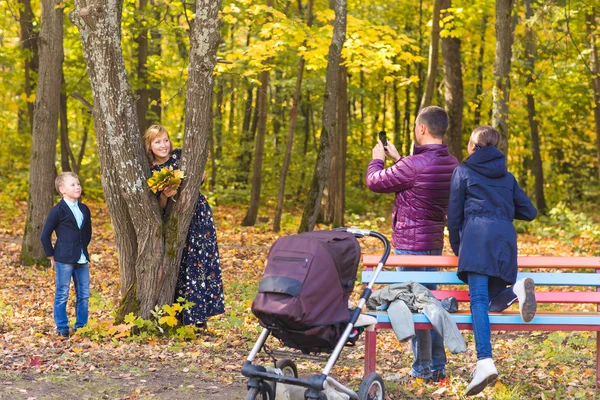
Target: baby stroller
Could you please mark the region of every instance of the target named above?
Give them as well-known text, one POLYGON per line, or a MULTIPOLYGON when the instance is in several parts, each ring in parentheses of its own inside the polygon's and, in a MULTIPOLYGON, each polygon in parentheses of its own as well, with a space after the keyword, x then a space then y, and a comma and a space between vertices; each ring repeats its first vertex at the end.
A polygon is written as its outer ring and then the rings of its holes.
POLYGON ((259 292, 252 305, 252 310, 264 328, 243 366, 242 374, 249 378, 247 400, 275 400, 276 394, 283 388, 293 389, 297 397, 299 389, 303 391, 303 399, 318 400, 345 399, 366 400, 384 400, 384 382, 379 374, 373 372, 364 378, 357 393, 338 382, 329 375, 344 346, 356 340, 357 332, 355 328, 363 307, 371 294, 374 283, 390 253, 390 245, 387 239, 380 233, 352 228, 338 228, 332 231, 315 231, 279 238, 270 249, 266 268, 259 286, 259 292), (360 247, 356 238, 371 236, 379 239, 385 247, 384 253, 370 282, 363 292, 355 309, 348 310, 348 299, 353 289, 360 257, 360 247), (265 344, 269 335, 273 335, 286 345, 305 354, 316 353, 331 353, 322 372, 305 379, 299 379, 295 363, 291 359, 276 360, 265 344), (254 360, 262 348, 274 360, 275 368, 253 365, 254 360))

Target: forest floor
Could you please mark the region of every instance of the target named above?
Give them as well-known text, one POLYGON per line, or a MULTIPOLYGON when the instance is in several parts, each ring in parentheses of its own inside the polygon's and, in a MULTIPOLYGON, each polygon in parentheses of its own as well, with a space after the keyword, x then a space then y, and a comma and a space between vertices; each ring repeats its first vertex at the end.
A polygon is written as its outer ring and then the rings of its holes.
MULTIPOLYGON (((117 339, 118 335, 60 338, 55 335, 52 314, 54 272, 45 267, 23 267, 18 263, 26 208, 24 203, 0 210, 0 399, 203 399, 230 400, 246 398, 246 381, 239 370, 258 336, 259 326, 250 309, 270 246, 278 236, 270 230, 270 219, 262 218, 257 226, 246 228, 238 226, 245 210, 222 206, 214 209, 219 239, 226 299, 226 314, 210 320, 208 330, 199 332, 193 339, 125 336, 117 339)), ((583 332, 527 333, 499 332, 493 334, 493 350, 500 376, 494 387, 486 389, 478 398, 515 399, 598 398, 595 382, 595 334, 583 332)), ((386 381, 387 399, 423 398, 462 398, 476 359, 472 333, 465 331, 464 335, 469 347, 467 353, 448 356, 449 379, 442 384, 409 381, 402 379, 409 373, 412 356, 409 344, 398 342, 391 332, 382 333, 378 341, 378 370, 386 381)), ((116 249, 107 210, 103 204, 91 204, 95 233, 92 242, 90 320, 111 327, 112 313, 118 303, 120 292, 116 249)), ((573 255, 575 247, 579 256, 587 244, 576 241, 572 243, 529 235, 520 235, 519 252, 525 255, 573 255)), ((360 340, 355 348, 346 348, 332 374, 356 390, 361 381, 364 346, 360 340)), ((348 224, 389 234, 389 220, 379 217, 350 215, 348 224)), ((299 363, 300 376, 317 373, 324 363, 302 359, 299 363)), ((366 253, 380 250, 373 240, 361 242, 366 253)), ((288 230, 280 234, 291 234, 295 223, 290 217, 288 230)), ((268 357, 261 355, 259 362, 270 366, 268 357)), ((74 307, 71 300, 68 311, 72 316, 74 307)))

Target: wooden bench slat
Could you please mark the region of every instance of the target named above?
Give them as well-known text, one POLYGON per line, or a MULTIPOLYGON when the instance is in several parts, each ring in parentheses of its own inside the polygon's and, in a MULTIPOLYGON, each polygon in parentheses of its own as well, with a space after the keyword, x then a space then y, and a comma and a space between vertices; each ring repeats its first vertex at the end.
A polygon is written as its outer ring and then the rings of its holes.
MULTIPOLYGON (((456 272, 432 272, 414 271, 410 272, 382 271, 379 275, 376 281, 377 284, 389 284, 412 281, 424 284, 457 284, 464 285, 464 282, 459 279, 456 272)), ((600 286, 600 274, 580 273, 541 273, 521 272, 517 274, 517 279, 531 277, 537 285, 562 286, 600 286)), ((374 274, 374 271, 364 271, 362 274, 362 283, 368 283, 374 274)))
MULTIPOLYGON (((491 324, 491 331, 523 331, 527 332, 538 331, 583 331, 587 332, 600 331, 600 326, 596 325, 567 325, 545 324, 522 324, 518 325, 508 324, 491 324)), ((430 323, 415 323, 415 329, 420 330, 429 330, 433 329, 430 323)), ((457 327, 461 330, 472 330, 472 324, 457 324, 457 327)), ((376 327, 378 329, 391 329, 391 324, 387 323, 378 323, 376 327)))
MULTIPOLYGON (((490 324, 532 325, 541 324, 564 325, 581 325, 598 326, 600 329, 600 315, 593 313, 589 313, 589 315, 584 315, 587 313, 571 314, 542 314, 538 313, 531 322, 527 323, 523 322, 519 314, 512 314, 504 313, 500 314, 494 313, 489 313, 490 324)), ((451 314, 456 324, 472 324, 472 317, 470 314, 457 313, 451 314)), ((374 313, 368 312, 368 314, 377 318, 378 322, 385 323, 389 323, 390 319, 388 313, 374 313)), ((429 319, 423 314, 413 314, 413 323, 430 323, 429 319)))
MULTIPOLYGON (((557 257, 535 256, 519 256, 517 260, 519 268, 539 268, 574 269, 591 268, 600 269, 600 257, 557 257)), ((457 267, 458 263, 458 257, 454 256, 429 256, 425 257, 417 255, 390 255, 385 265, 390 266, 421 267, 429 267, 433 266, 440 267, 457 267)), ((369 267, 377 266, 381 258, 381 255, 363 255, 363 265, 369 267)))
MULTIPOLYGON (((549 292, 535 291, 536 299, 537 303, 552 303, 575 304, 600 304, 600 292, 549 292)), ((436 290, 432 292, 436 298, 443 299, 450 296, 454 296, 459 302, 470 302, 468 291, 464 290, 436 290)))

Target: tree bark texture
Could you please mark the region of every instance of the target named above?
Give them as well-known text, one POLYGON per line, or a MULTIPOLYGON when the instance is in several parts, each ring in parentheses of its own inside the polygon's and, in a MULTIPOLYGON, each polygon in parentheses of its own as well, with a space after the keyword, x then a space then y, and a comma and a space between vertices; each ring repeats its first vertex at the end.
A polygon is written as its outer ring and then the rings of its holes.
POLYGON ((184 143, 181 167, 186 176, 179 192, 176 206, 168 212, 164 220, 155 195, 151 193, 146 183, 150 170, 142 143, 133 94, 125 70, 121 45, 121 18, 122 2, 118 0, 107 0, 101 5, 82 0, 76 0, 76 8, 70 17, 79 30, 94 100, 94 117, 105 199, 110 213, 119 255, 122 301, 119 313, 121 318, 131 311, 147 319, 156 306, 173 303, 179 262, 197 197, 206 156, 212 87, 212 72, 216 59, 216 48, 220 39, 218 31, 218 13, 220 1, 211 0, 197 1, 196 17, 191 28, 191 44, 184 143))
MULTIPOLYGON (((294 133, 297 116, 298 106, 300 101, 302 84, 305 63, 305 59, 301 56, 298 63, 298 70, 290 114, 290 118, 284 159, 281 170, 278 191, 278 198, 274 216, 273 231, 278 233, 281 228, 281 216, 283 209, 285 194, 285 184, 291 161, 294 137, 294 133)), ((313 0, 308 0, 307 7, 307 25, 312 27, 312 12, 313 0)), ((308 127, 308 120, 305 125, 308 127)), ((307 43, 304 41, 303 46, 307 43)))
POLYGON ((425 89, 420 105, 420 109, 431 105, 433 98, 438 67, 439 42, 440 32, 440 20, 441 0, 434 0, 433 5, 432 21, 431 40, 429 50, 429 57, 425 89))
POLYGON ((338 92, 337 118, 338 120, 334 147, 335 159, 332 163, 331 177, 329 186, 330 190, 330 203, 332 206, 333 227, 339 227, 344 225, 345 202, 345 183, 347 152, 348 118, 348 110, 347 105, 348 101, 347 88, 347 82, 348 74, 345 66, 340 66, 338 92))
POLYGON ((594 111, 595 125, 598 166, 598 172, 600 176, 600 67, 599 63, 597 37, 595 33, 596 25, 595 13, 599 9, 593 7, 591 11, 586 14, 586 23, 590 46, 590 68, 592 75, 592 82, 594 102, 595 104, 594 111))
MULTIPOLYGON (((527 99, 528 117, 530 128, 532 151, 533 170, 535 181, 536 207, 541 214, 545 214, 546 206, 544 191, 544 186, 543 167, 540 149, 540 138, 534 98, 532 91, 535 85, 535 60, 536 48, 533 27, 526 23, 526 35, 525 46, 528 71, 526 75, 527 87, 527 99)), ((533 12, 531 6, 531 0, 524 0, 526 20, 530 20, 533 16, 533 12)))
MULTIPOLYGON (((461 60, 461 43, 459 39, 455 37, 445 37, 441 39, 443 61, 445 92, 445 108, 449 118, 449 126, 445 136, 445 140, 449 147, 449 150, 461 163, 463 158, 462 153, 462 140, 463 108, 464 104, 463 83, 461 60)), ((448 16, 451 13, 447 10, 452 7, 451 0, 442 0, 441 8, 445 10, 444 17, 448 16)))
MULTIPOLYGON (((24 70, 24 89, 25 93, 28 97, 33 93, 32 77, 32 73, 37 73, 39 65, 38 42, 38 33, 34 27, 34 14, 32 9, 30 0, 18 0, 21 5, 19 18, 20 28, 20 37, 21 47, 25 53, 24 70)), ((29 123, 29 131, 26 133, 30 133, 33 128, 34 106, 32 102, 27 101, 27 116, 29 123)), ((19 130, 22 134, 25 129, 23 123, 19 123, 19 130)))
POLYGON ((477 67, 477 82, 475 92, 475 100, 476 106, 474 112, 474 127, 480 126, 481 116, 481 109, 483 89, 484 54, 485 48, 486 32, 488 16, 484 15, 482 19, 480 35, 479 61, 477 67))
POLYGON ((504 154, 508 154, 508 140, 509 128, 508 124, 510 89, 510 82, 509 75, 510 71, 512 54, 513 34, 511 20, 511 16, 514 0, 496 0, 496 55, 494 67, 494 85, 492 94, 493 98, 492 121, 492 126, 500 132, 501 138, 499 148, 504 154))
POLYGON ((59 2, 55 0, 43 0, 41 4, 42 12, 40 37, 38 38, 40 63, 34 112, 30 161, 30 167, 27 217, 21 253, 21 262, 25 265, 39 264, 45 260, 45 254, 39 238, 46 218, 52 207, 55 190, 54 186, 56 145, 58 130, 59 102, 61 87, 63 52, 63 8, 58 6, 59 2))
MULTIPOLYGON (((262 184, 262 167, 264 155, 264 145, 266 130, 268 107, 268 102, 267 97, 269 86, 269 70, 263 70, 260 75, 260 85, 257 96, 258 110, 258 131, 255 142, 254 161, 250 202, 247 212, 241 224, 243 226, 254 226, 257 218, 260 204, 260 196, 262 184)), ((274 0, 267 0, 267 7, 273 7, 274 0)), ((266 19, 271 21, 271 15, 269 12, 266 19)))
POLYGON ((334 0, 335 19, 332 38, 328 54, 328 63, 326 71, 326 88, 324 97, 323 124, 320 139, 320 145, 310 190, 305 204, 301 222, 298 232, 313 231, 320 212, 323 190, 328 181, 331 158, 331 148, 335 138, 337 115, 337 100, 341 54, 346 35, 347 15, 347 5, 346 0, 334 0))

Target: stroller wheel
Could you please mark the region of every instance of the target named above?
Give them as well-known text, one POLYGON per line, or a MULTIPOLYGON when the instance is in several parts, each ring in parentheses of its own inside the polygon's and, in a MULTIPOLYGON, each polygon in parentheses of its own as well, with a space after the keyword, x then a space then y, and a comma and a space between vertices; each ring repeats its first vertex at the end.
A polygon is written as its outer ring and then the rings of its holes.
POLYGON ((281 370, 284 376, 296 377, 297 378, 298 376, 297 367, 295 363, 291 360, 289 359, 284 359, 276 362, 276 368, 277 368, 281 370))
POLYGON ((379 374, 375 373, 371 373, 365 377, 361 383, 359 388, 358 395, 359 400, 384 400, 385 392, 383 379, 379 374))
POLYGON ((273 390, 270 385, 264 382, 261 382, 261 387, 259 388, 254 387, 250 388, 246 396, 246 400, 275 400, 275 396, 273 390))

